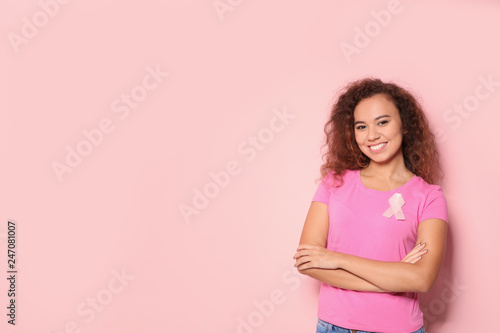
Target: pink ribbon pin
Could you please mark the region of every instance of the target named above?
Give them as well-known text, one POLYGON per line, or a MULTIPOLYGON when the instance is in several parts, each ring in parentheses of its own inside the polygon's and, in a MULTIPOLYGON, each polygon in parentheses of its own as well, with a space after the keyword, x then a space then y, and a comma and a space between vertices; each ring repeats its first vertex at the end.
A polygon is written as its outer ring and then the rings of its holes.
POLYGON ((402 207, 405 203, 403 197, 400 193, 396 193, 389 199, 390 207, 384 212, 383 216, 389 218, 395 215, 396 219, 399 220, 405 220, 405 217, 402 210, 402 207))

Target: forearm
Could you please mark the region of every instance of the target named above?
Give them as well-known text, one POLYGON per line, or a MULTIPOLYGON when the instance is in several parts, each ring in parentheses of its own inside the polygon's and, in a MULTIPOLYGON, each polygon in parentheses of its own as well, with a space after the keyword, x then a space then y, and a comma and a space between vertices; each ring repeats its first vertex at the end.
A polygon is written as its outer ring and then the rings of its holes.
POLYGON ((309 276, 315 279, 335 287, 345 289, 358 291, 379 292, 384 292, 384 290, 369 282, 349 272, 342 269, 337 269, 333 270, 329 269, 313 268, 309 268, 311 269, 302 270, 301 273, 309 276))
POLYGON ((425 276, 421 273, 422 270, 418 263, 414 264, 403 262, 389 262, 372 260, 347 254, 338 253, 339 257, 339 268, 343 269, 351 273, 384 290, 392 292, 427 292, 429 284, 425 276))

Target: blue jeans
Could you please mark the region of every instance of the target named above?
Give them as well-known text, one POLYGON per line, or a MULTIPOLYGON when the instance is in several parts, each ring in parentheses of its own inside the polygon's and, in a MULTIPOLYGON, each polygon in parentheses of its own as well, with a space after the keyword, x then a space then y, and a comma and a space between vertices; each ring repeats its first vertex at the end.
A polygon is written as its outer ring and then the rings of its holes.
MULTIPOLYGON (((318 319, 316 333, 328 333, 332 332, 332 333, 336 332, 341 333, 352 333, 356 332, 361 333, 375 333, 377 332, 360 331, 343 328, 329 323, 324 321, 320 319, 318 319)), ((411 333, 426 333, 424 327, 423 327, 418 330, 414 332, 408 332, 411 333)))

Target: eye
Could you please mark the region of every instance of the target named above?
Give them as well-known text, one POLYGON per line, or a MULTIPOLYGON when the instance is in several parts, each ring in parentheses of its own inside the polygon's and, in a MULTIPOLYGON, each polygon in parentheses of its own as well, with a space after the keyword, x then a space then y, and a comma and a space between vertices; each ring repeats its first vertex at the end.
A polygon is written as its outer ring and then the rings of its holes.
POLYGON ((378 125, 384 125, 388 123, 390 121, 386 120, 383 120, 379 122, 378 125))
POLYGON ((355 128, 358 130, 361 130, 367 127, 364 125, 359 125, 355 128))

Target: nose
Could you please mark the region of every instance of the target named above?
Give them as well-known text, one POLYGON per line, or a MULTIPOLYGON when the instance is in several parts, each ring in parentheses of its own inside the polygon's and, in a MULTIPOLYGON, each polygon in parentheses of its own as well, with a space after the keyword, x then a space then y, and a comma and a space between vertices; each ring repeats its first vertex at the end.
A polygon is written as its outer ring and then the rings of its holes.
POLYGON ((369 126, 368 131, 368 140, 370 141, 374 141, 379 139, 380 138, 380 134, 378 132, 378 128, 375 126, 369 126))

